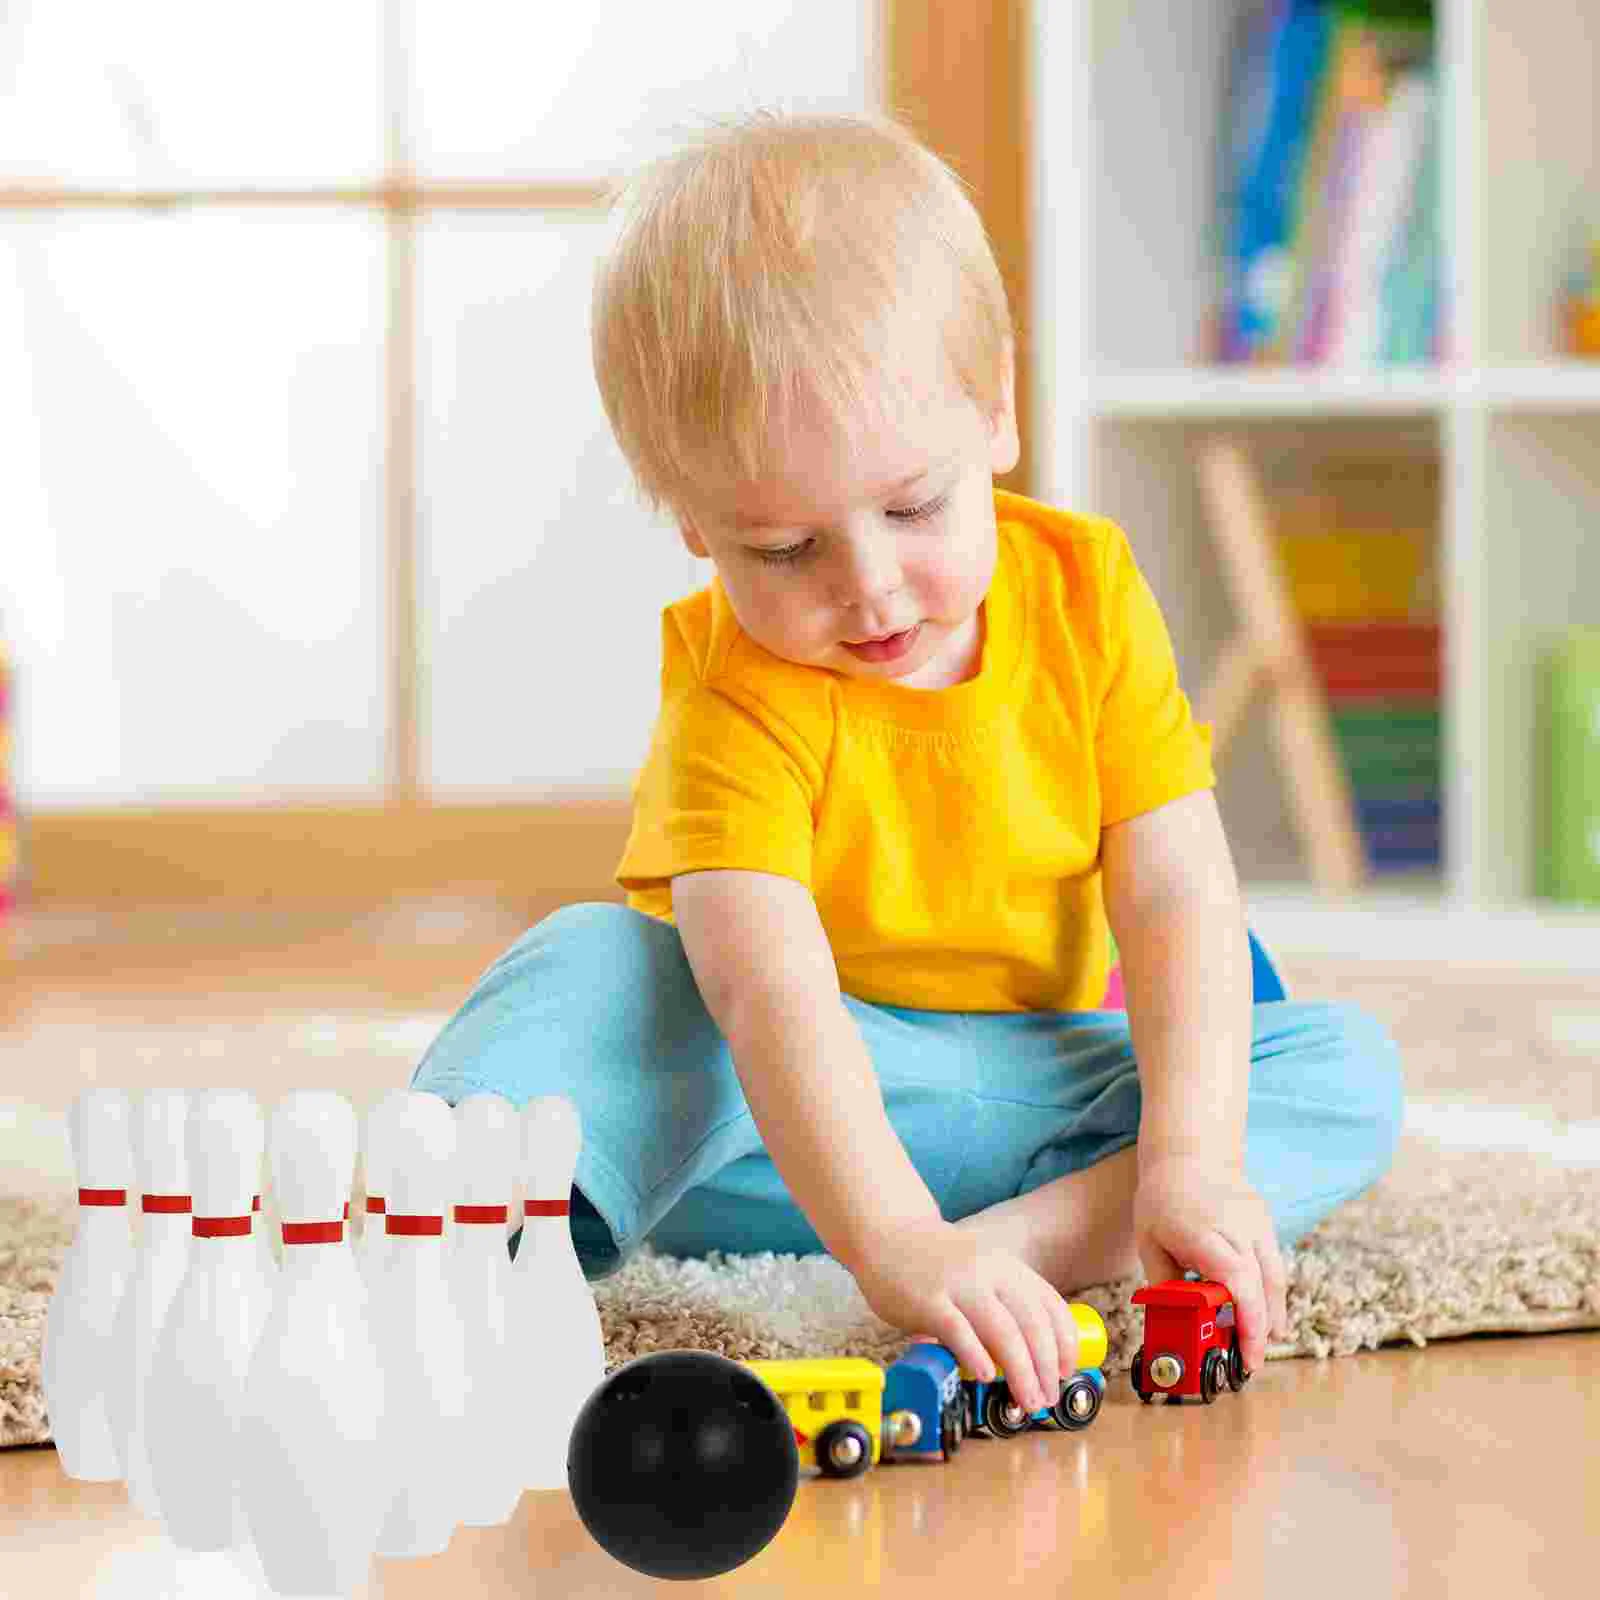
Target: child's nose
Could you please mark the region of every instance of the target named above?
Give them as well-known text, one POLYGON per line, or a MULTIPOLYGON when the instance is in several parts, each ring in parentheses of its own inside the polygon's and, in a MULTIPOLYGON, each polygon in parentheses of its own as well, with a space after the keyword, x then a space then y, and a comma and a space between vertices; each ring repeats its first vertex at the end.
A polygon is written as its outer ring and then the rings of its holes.
POLYGON ((852 542, 843 551, 837 581, 838 598, 846 606, 862 607, 874 605, 896 592, 901 587, 902 577, 898 561, 889 542, 866 539, 852 542))

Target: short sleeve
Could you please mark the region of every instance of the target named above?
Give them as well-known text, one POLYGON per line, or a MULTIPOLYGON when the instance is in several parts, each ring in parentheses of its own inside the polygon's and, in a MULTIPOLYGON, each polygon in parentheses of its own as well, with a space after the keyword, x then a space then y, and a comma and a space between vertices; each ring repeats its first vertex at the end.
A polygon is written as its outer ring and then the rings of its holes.
POLYGON ((698 682, 664 703, 647 759, 635 785, 632 830, 615 879, 629 894, 646 896, 657 909, 671 903, 659 894, 676 875, 719 869, 764 871, 812 885, 813 799, 821 776, 804 744, 761 704, 698 682))
POLYGON ((1125 534, 1113 525, 1108 536, 1103 595, 1106 675, 1096 728, 1096 750, 1101 792, 1101 826, 1109 826, 1215 784, 1209 725, 1196 723, 1180 683, 1171 637, 1151 589, 1135 562, 1125 534))

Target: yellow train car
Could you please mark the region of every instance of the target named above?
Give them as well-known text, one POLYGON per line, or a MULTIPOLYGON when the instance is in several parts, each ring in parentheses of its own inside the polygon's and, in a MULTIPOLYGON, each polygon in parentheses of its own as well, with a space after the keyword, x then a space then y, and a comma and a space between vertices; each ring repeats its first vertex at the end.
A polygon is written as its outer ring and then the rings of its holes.
POLYGON ((865 1472, 880 1459, 885 1372, 882 1367, 864 1358, 832 1358, 751 1360, 744 1363, 779 1397, 793 1426, 802 1468, 814 1467, 826 1477, 853 1478, 865 1472))

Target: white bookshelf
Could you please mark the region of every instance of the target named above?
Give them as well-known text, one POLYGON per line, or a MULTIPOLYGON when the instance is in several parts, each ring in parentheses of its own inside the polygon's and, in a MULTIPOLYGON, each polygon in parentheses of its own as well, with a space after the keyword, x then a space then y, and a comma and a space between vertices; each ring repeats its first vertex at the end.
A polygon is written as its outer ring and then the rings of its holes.
POLYGON ((1600 969, 1600 914, 1545 905, 1534 898, 1536 665, 1542 645, 1566 624, 1600 622, 1600 366, 1563 360, 1556 341, 1555 300, 1579 225, 1600 221, 1600 113, 1593 90, 1600 22, 1593 0, 1436 0, 1445 161, 1444 224, 1457 354, 1448 368, 1247 371, 1198 365, 1196 352, 1214 284, 1208 248, 1216 191, 1216 150, 1233 22, 1250 0, 1055 0, 1034 8, 1034 310, 1038 491, 1047 500, 1112 516, 1125 526, 1169 618, 1187 686, 1198 689, 1232 623, 1204 523, 1190 447, 1201 432, 1223 427, 1261 451, 1427 453, 1438 458, 1445 665, 1445 864, 1439 877, 1383 878, 1349 904, 1320 898, 1307 882, 1261 721, 1229 750, 1218 792, 1258 928, 1296 948, 1400 949, 1463 960, 1511 959, 1600 969))

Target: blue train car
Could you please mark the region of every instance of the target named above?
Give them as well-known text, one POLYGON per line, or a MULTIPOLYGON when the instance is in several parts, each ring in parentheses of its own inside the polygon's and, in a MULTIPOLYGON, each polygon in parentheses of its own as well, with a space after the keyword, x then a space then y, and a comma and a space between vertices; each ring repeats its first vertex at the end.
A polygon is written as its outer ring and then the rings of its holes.
POLYGON ((956 1357, 940 1344, 922 1342, 913 1344, 886 1370, 882 1406, 882 1460, 947 1459, 956 1452, 967 1431, 967 1417, 956 1357))
POLYGON ((1053 1422, 1062 1429, 1075 1430, 1087 1427, 1097 1417, 1107 1384, 1102 1369, 1108 1346, 1107 1331, 1100 1315, 1089 1305, 1071 1301, 1067 1308, 1076 1325, 1079 1370, 1063 1382, 1055 1404, 1030 1414, 1015 1401, 1001 1372, 992 1382, 982 1382, 964 1368, 959 1370, 966 1401, 969 1429, 1000 1437, 1013 1437, 1037 1422, 1053 1422))
POLYGON ((1075 1431, 1088 1426, 1097 1417, 1106 1388, 1106 1380, 1099 1366, 1083 1368, 1063 1382, 1057 1403, 1029 1414, 1015 1401, 1002 1374, 988 1384, 963 1372, 961 1378, 969 1431, 981 1431, 995 1437, 1006 1438, 1016 1436, 1035 1423, 1051 1423, 1060 1428, 1075 1431))

